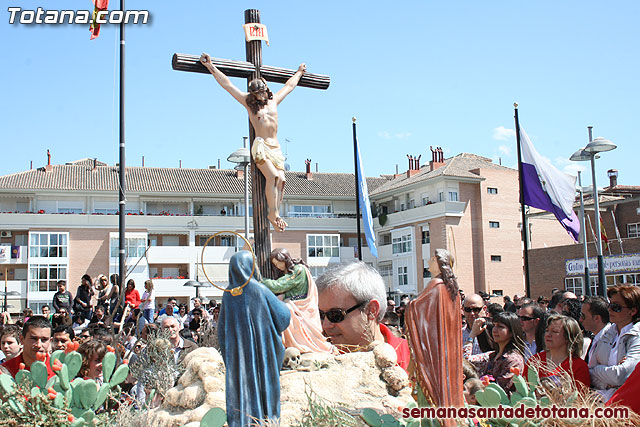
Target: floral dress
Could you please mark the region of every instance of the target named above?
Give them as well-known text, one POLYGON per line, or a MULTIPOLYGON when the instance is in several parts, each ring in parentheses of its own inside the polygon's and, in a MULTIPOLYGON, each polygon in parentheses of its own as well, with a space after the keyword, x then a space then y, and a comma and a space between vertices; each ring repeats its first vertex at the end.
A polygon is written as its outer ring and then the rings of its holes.
POLYGON ((510 350, 498 357, 496 351, 492 351, 480 354, 469 356, 469 361, 474 364, 480 376, 488 375, 492 376, 495 380, 505 391, 509 396, 515 389, 513 378, 514 374, 511 372, 512 368, 517 367, 521 373, 524 371, 524 358, 522 354, 516 350, 510 350))

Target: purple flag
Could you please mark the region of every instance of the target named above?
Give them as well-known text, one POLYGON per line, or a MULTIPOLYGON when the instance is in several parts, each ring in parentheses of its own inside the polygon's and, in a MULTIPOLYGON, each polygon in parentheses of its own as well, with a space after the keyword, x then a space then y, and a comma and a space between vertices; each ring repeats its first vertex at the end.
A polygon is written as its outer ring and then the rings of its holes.
POLYGON ((573 204, 575 200, 575 184, 576 178, 558 170, 546 159, 538 154, 524 130, 520 126, 520 136, 522 152, 523 199, 525 204, 554 214, 561 224, 576 242, 579 240, 580 223, 573 209, 573 204))

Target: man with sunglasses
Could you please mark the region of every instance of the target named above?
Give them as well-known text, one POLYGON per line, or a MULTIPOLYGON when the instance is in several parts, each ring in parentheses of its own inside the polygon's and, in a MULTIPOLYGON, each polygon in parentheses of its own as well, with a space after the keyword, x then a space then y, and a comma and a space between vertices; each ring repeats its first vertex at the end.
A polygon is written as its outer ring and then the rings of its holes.
POLYGON ((590 369, 598 364, 605 364, 609 357, 610 347, 601 339, 609 328, 613 327, 613 324, 609 323, 610 318, 608 309, 609 305, 605 298, 600 296, 591 296, 586 298, 582 305, 581 310, 580 322, 585 329, 593 334, 593 338, 588 348, 584 358, 590 369))
POLYGON ((536 333, 538 329, 540 321, 545 311, 535 302, 531 301, 521 305, 517 312, 522 328, 525 333, 525 363, 533 355, 542 350, 537 348, 536 339, 536 333))
POLYGON ((381 323, 387 308, 387 301, 384 283, 379 273, 372 268, 361 262, 349 263, 327 271, 317 279, 316 284, 318 291, 318 304, 320 316, 324 333, 339 350, 344 352, 365 350, 375 341, 387 342, 396 350, 398 365, 407 370, 409 362, 410 353, 407 341, 394 335, 387 326, 381 323))
POLYGON ((463 351, 465 358, 471 355, 483 353, 492 350, 492 341, 489 333, 487 329, 489 325, 486 318, 487 317, 485 302, 481 295, 477 294, 473 294, 466 297, 463 304, 463 311, 467 326, 462 329, 463 351))

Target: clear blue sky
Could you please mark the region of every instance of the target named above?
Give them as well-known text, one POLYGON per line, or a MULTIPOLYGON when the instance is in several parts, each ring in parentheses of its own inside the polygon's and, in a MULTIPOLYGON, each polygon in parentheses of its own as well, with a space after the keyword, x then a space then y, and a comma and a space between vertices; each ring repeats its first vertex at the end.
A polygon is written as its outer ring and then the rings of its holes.
MULTIPOLYGON (((519 101, 521 122, 540 153, 568 172, 586 164, 570 164, 566 159, 587 141, 587 125, 594 125, 594 136, 605 136, 619 146, 597 162, 598 184, 607 184, 606 169, 618 168, 620 184, 640 185, 637 140, 640 55, 640 1, 625 1, 417 1, 395 2, 333 1, 323 2, 255 1, 126 1, 127 9, 149 9, 152 23, 126 28, 126 128, 127 166, 139 166, 144 155, 145 165, 159 167, 207 167, 222 159, 222 167, 231 167, 225 157, 242 145, 242 136, 248 134, 246 112, 210 76, 173 71, 170 60, 174 52, 198 54, 204 51, 221 58, 244 60, 243 10, 259 8, 272 45, 263 47, 263 64, 293 68, 306 61, 309 72, 331 75, 331 87, 326 91, 298 88, 280 105, 280 140, 293 170, 304 170, 304 160, 309 157, 321 172, 353 172, 351 117, 356 115, 365 171, 370 176, 407 170, 406 154, 422 155, 422 164, 430 158, 429 145, 442 146, 447 156, 466 151, 501 160, 506 166, 516 166, 513 102, 519 101)), ((36 168, 46 163, 46 150, 50 148, 54 164, 93 156, 112 165, 118 161, 117 26, 103 26, 99 39, 90 41, 87 25, 10 25, 7 7, 59 9, 92 9, 91 1, 25 1, 7 0, 0 28, 2 97, 0 103, 1 175, 27 170, 32 159, 36 168)), ((119 1, 111 0, 110 9, 119 8, 119 1)), ((244 80, 232 79, 237 86, 244 87, 244 80)), ((582 183, 591 183, 589 172, 582 183)))

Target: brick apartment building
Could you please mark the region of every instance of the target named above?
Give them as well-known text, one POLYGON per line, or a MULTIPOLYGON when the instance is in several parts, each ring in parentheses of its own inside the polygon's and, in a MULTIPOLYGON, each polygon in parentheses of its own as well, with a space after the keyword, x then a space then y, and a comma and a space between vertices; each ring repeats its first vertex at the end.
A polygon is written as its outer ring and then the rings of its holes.
MULTIPOLYGON (((524 292, 522 247, 517 170, 494 164, 490 159, 470 153, 462 153, 446 159, 441 151, 432 151, 432 161, 420 167, 419 158, 412 158, 406 173, 367 179, 374 216, 374 230, 377 236, 378 258, 371 256, 363 236, 363 260, 380 270, 390 295, 417 295, 429 280, 428 260, 436 248, 447 248, 455 257, 460 286, 467 294, 480 291, 508 295, 524 292)), ((117 271, 118 225, 118 168, 92 159, 84 159, 60 165, 52 165, 0 177, 0 253, 0 276, 17 295, 8 297, 15 313, 27 305, 37 310, 52 299, 57 279, 65 279, 74 295, 83 274, 109 274, 117 271)), ((218 236, 208 246, 201 260, 203 243, 214 233, 225 231, 244 232, 244 181, 236 170, 127 167, 127 269, 140 290, 145 279, 153 278, 160 301, 169 296, 175 296, 184 303, 194 296, 196 290, 182 286, 190 279, 206 282, 205 273, 216 283, 226 287, 228 258, 244 243, 230 234, 218 236)), ((311 173, 307 164, 307 172, 287 172, 287 188, 281 214, 290 225, 285 233, 272 232, 272 247, 286 247, 295 256, 304 258, 315 277, 332 265, 356 259, 356 233, 354 175, 350 173, 311 173)), ((200 293, 210 298, 220 298, 221 292, 214 288, 203 288, 200 293)))
MULTIPOLYGON (((52 299, 58 280, 65 279, 74 296, 82 275, 110 274, 117 272, 118 252, 118 168, 92 159, 85 159, 61 165, 53 165, 0 177, 0 280, 4 280, 8 290, 18 294, 8 298, 14 313, 27 305, 37 311, 52 299)), ((153 278, 159 302, 172 295, 185 303, 195 295, 195 289, 183 286, 190 279, 206 282, 205 272, 217 284, 226 288, 228 259, 245 243, 230 233, 222 234, 209 243, 203 255, 203 245, 212 234, 224 231, 244 232, 244 179, 236 170, 127 167, 126 242, 127 270, 141 292, 144 279, 153 278)), ((272 247, 285 247, 296 257, 303 257, 315 277, 332 264, 355 260, 356 232, 354 174, 313 173, 287 172, 287 190, 281 213, 290 225, 285 233, 272 232, 272 247)), ((221 291, 214 288, 202 288, 201 294, 210 298, 221 298, 221 291)), ((385 178, 368 178, 368 187, 375 190, 385 178)), ((362 259, 372 265, 376 261, 365 246, 362 259)))
POLYGON ((398 174, 369 193, 377 217, 374 221, 379 243, 377 265, 380 272, 388 277, 390 291, 411 294, 421 291, 429 280, 428 261, 436 248, 447 248, 456 258, 455 272, 460 286, 467 294, 480 291, 501 295, 523 294, 524 287, 517 170, 494 164, 491 159, 466 152, 446 159, 440 150, 432 151, 432 160, 420 168, 419 157, 412 160, 406 173, 398 174))

